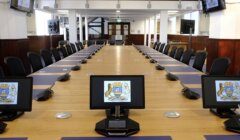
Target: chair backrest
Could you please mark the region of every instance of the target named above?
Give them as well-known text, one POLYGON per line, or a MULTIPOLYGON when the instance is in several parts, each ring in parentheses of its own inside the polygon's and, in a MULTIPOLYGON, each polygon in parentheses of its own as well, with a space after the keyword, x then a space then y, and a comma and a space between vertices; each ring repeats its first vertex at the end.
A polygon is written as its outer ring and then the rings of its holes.
POLYGON ((70 43, 71 48, 73 53, 76 53, 77 51, 75 45, 72 43, 70 43))
POLYGON ((0 79, 5 77, 4 72, 1 66, 0 67, 0 79))
POLYGON ((210 75, 225 75, 226 72, 231 63, 231 60, 230 59, 226 57, 221 57, 223 58, 216 58, 213 62, 210 69, 209 74, 210 75))
POLYGON ((67 57, 68 55, 68 53, 65 47, 60 47, 60 50, 63 56, 63 58, 67 57))
POLYGON ((21 59, 20 59, 16 57, 5 57, 4 59, 5 65, 6 63, 8 67, 10 72, 11 76, 18 76, 25 77, 27 75, 26 72, 24 65, 21 59))
POLYGON ((88 40, 87 42, 87 46, 90 47, 90 46, 95 44, 95 41, 93 40, 88 40))
POLYGON ((55 60, 56 63, 58 61, 61 60, 61 56, 58 49, 54 48, 51 50, 51 51, 55 60))
POLYGON ((28 52, 27 55, 29 62, 32 67, 33 72, 35 72, 43 68, 42 59, 41 61, 41 56, 38 54, 34 52, 28 52))
POLYGON ((176 46, 172 46, 171 49, 170 53, 169 54, 170 57, 174 58, 177 48, 176 46))
POLYGON ((53 64, 52 55, 52 54, 49 50, 45 49, 41 49, 40 52, 41 55, 45 63, 45 66, 49 66, 49 65, 53 64))
POLYGON ((207 52, 205 51, 199 51, 201 52, 197 52, 195 56, 195 59, 193 64, 193 68, 198 69, 196 70, 202 71, 203 66, 205 62, 205 60, 207 56, 207 52))
POLYGON ((73 52, 71 47, 68 43, 66 46, 67 51, 69 55, 73 54, 73 52))
POLYGON ((167 55, 169 51, 170 46, 171 45, 167 44, 164 49, 163 54, 167 55))
POLYGON ((174 59, 178 60, 179 61, 180 61, 183 53, 184 49, 180 47, 179 49, 178 47, 174 56, 174 59))
POLYGON ((159 51, 161 44, 161 42, 159 42, 156 47, 156 50, 159 51))
POLYGON ((103 40, 97 40, 96 43, 98 45, 104 45, 105 43, 105 41, 103 40))
POLYGON ((159 42, 155 42, 153 46, 154 47, 152 48, 156 50, 158 43, 159 42))
POLYGON ((165 47, 165 43, 163 43, 160 45, 159 52, 163 53, 164 47, 165 47))
POLYGON ((181 62, 186 64, 189 65, 189 63, 193 54, 193 50, 191 49, 186 50, 184 53, 183 53, 181 62))
POLYGON ((77 50, 78 51, 80 51, 81 50, 80 43, 78 42, 75 43, 77 50))
POLYGON ((115 41, 114 40, 110 40, 108 41, 109 45, 115 45, 115 41))

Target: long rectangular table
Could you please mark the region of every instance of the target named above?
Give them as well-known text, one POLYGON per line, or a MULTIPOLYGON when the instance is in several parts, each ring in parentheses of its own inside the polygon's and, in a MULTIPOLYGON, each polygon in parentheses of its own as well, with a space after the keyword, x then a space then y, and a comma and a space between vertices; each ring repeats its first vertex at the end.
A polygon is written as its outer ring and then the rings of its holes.
MULTIPOLYGON (((165 79, 166 71, 157 71, 153 65, 132 46, 105 46, 86 64, 82 65, 80 71, 70 71, 71 78, 69 81, 63 82, 56 82, 53 87, 54 93, 53 97, 46 101, 42 102, 33 101, 33 105, 32 112, 26 112, 24 115, 12 122, 8 122, 8 128, 5 133, 1 134, 0 137, 27 137, 31 140, 59 140, 63 137, 100 137, 94 130, 96 122, 97 122, 105 118, 105 111, 101 110, 89 110, 89 82, 90 75, 99 75, 124 74, 130 75, 134 74, 138 75, 141 74, 145 75, 145 98, 146 108, 142 110, 130 110, 130 118, 140 123, 140 132, 134 136, 171 136, 173 140, 205 140, 204 135, 229 134, 234 134, 223 129, 223 120, 213 115, 207 110, 202 108, 202 102, 200 99, 195 101, 189 100, 182 96, 180 92, 182 87, 179 81, 172 82, 165 79), (72 118, 60 120, 55 118, 55 114, 59 112, 69 112, 72 114, 72 118), (176 111, 180 113, 180 118, 168 118, 163 114, 168 111, 176 111)), ((35 85, 35 87, 44 88, 46 85, 35 85)))

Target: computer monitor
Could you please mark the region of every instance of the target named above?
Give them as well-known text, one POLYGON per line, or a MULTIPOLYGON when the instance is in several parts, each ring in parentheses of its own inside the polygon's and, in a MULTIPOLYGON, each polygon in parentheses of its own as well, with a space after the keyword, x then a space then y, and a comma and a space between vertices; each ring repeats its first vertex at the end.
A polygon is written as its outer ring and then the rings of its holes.
POLYGON ((90 78, 90 109, 104 109, 109 110, 110 113, 106 112, 107 114, 107 118, 96 123, 95 131, 105 136, 110 136, 117 137, 128 136, 132 135, 136 133, 140 130, 139 124, 135 121, 128 118, 128 114, 126 110, 131 109, 145 109, 144 84, 144 75, 91 75, 90 78), (121 108, 125 110, 123 112, 121 108), (111 112, 115 112, 114 114, 111 112))
POLYGON ((203 107, 206 108, 210 108, 211 112, 223 118, 230 117, 236 114, 230 109, 234 109, 239 107, 237 106, 240 105, 240 76, 202 76, 202 85, 203 103, 203 107))
POLYGON ((8 78, 0 79, 0 120, 5 121, 10 121, 15 119, 20 116, 25 112, 23 111, 31 111, 32 107, 32 87, 33 89, 32 77, 28 77, 26 78, 8 78))
POLYGON ((144 93, 145 95, 144 86, 144 76, 142 75, 93 75, 91 76, 90 77, 90 109, 110 109, 115 107, 116 106, 120 106, 121 108, 128 109, 144 109, 145 107, 145 98, 144 93))

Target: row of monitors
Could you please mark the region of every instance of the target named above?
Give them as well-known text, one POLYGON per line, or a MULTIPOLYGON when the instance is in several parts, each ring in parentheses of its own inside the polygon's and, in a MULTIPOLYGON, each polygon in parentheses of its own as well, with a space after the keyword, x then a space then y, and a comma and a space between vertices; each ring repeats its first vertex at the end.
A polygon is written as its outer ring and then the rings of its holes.
MULTIPOLYGON (((112 75, 104 75, 102 76, 90 76, 90 109, 105 109, 112 108, 115 106, 120 106, 124 108, 131 109, 141 109, 145 108, 145 94, 144 75, 136 75, 132 76, 126 75, 118 75, 120 76, 112 75)), ((240 77, 232 77, 226 76, 222 77, 216 76, 202 76, 203 96, 203 108, 236 108, 240 103, 240 77)), ((14 78, 0 79, 0 111, 31 111, 32 105, 32 77, 26 78, 14 78)))

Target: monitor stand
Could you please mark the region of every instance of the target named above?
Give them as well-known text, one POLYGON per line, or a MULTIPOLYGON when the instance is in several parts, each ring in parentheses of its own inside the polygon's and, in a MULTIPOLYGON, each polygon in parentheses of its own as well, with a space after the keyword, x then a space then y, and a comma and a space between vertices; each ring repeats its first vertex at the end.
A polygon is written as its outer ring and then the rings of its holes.
POLYGON ((97 123, 96 124, 95 131, 98 133, 107 137, 124 137, 132 135, 136 133, 140 130, 139 124, 135 121, 128 118, 128 116, 122 115, 121 112, 120 106, 116 106, 115 109, 115 113, 114 115, 110 115, 106 118, 97 123))
MULTIPOLYGON (((116 111, 115 108, 110 108, 112 109, 108 109, 104 110, 106 111, 106 116, 108 117, 115 116, 116 111)), ((120 116, 123 116, 128 117, 129 113, 129 109, 126 109, 120 108, 120 116)))
POLYGON ((224 108, 211 108, 210 111, 211 112, 215 115, 221 118, 232 118, 232 117, 237 115, 233 110, 224 108))
POLYGON ((0 121, 12 121, 24 114, 24 112, 18 111, 14 112, 2 111, 4 112, 0 112, 0 121))

